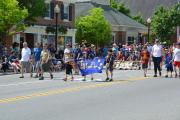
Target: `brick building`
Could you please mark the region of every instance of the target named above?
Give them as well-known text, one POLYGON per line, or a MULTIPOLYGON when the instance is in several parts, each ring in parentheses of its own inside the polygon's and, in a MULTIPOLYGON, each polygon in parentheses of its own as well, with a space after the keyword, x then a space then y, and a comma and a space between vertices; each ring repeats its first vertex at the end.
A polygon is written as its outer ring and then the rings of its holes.
POLYGON ((56 17, 54 9, 56 5, 58 5, 60 9, 60 10, 57 17, 57 21, 58 29, 61 27, 65 28, 68 31, 65 33, 58 33, 57 46, 60 47, 65 47, 63 46, 67 43, 69 43, 73 45, 75 42, 75 31, 74 27, 75 19, 75 7, 74 3, 72 3, 66 0, 45 0, 46 5, 46 9, 47 8, 44 16, 42 17, 38 17, 36 22, 33 23, 33 25, 27 28, 26 29, 23 33, 16 33, 13 37, 13 42, 15 42, 20 43, 20 47, 22 47, 22 43, 25 41, 27 42, 30 48, 33 48, 36 42, 37 43, 38 42, 42 44, 43 43, 47 42, 47 43, 55 45, 55 33, 53 32, 48 32, 47 34, 47 27, 49 27, 55 29, 56 21, 56 17))

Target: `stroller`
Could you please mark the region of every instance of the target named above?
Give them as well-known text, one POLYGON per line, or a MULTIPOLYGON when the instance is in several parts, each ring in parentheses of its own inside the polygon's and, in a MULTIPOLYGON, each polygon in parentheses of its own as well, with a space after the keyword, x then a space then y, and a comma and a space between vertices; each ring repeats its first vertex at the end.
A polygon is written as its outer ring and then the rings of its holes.
POLYGON ((63 61, 64 60, 53 58, 52 61, 53 66, 53 70, 57 72, 60 71, 64 70, 65 69, 65 65, 63 61))

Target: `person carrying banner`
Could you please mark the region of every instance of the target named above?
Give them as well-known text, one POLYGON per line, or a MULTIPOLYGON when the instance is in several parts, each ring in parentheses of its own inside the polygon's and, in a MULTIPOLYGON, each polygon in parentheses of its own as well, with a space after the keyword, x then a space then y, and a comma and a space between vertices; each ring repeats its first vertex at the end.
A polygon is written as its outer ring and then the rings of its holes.
POLYGON ((107 75, 106 81, 113 81, 113 65, 116 58, 114 53, 111 49, 109 50, 108 51, 108 55, 106 57, 106 61, 105 59, 106 63, 106 77, 107 75), (110 72, 111 76, 111 77, 109 80, 109 76, 108 72, 110 72))
POLYGON ((72 67, 73 69, 72 64, 73 64, 72 57, 72 52, 70 48, 72 47, 68 44, 67 44, 65 49, 64 52, 64 58, 66 69, 64 81, 67 81, 67 75, 71 75, 72 81, 74 80, 73 74, 72 71, 72 67))
POLYGON ((74 58, 75 66, 74 67, 75 75, 79 75, 79 71, 77 63, 79 61, 80 57, 84 56, 82 54, 82 52, 79 44, 76 44, 76 46, 73 52, 74 52, 74 58))
MULTIPOLYGON (((90 61, 94 61, 93 60, 96 56, 96 54, 95 45, 91 44, 90 49, 89 47, 87 57, 90 61)), ((91 74, 91 80, 94 80, 93 74, 91 74)), ((82 81, 86 81, 86 76, 84 76, 84 80, 82 81)))

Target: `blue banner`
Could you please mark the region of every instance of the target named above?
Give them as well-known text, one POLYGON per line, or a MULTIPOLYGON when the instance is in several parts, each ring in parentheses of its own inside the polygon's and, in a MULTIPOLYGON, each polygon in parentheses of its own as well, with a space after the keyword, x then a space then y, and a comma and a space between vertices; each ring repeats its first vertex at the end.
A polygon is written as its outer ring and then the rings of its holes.
POLYGON ((84 76, 96 73, 102 73, 102 71, 104 64, 105 59, 96 57, 97 58, 95 58, 92 60, 88 59, 79 61, 78 64, 79 69, 82 75, 83 76, 84 76))

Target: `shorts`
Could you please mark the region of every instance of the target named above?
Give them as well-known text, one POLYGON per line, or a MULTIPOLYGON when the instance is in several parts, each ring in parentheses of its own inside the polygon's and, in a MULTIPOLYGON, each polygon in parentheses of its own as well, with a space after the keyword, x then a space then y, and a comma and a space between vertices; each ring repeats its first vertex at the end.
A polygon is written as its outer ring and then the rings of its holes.
POLYGON ((180 61, 174 61, 174 66, 180 68, 180 61))
POLYGON ((41 67, 44 72, 47 72, 51 70, 52 65, 52 61, 50 60, 49 59, 47 63, 43 63, 42 62, 41 67))
POLYGON ((72 75, 72 65, 71 65, 67 63, 65 64, 66 68, 66 74, 71 75, 72 75))
POLYGON ((112 72, 113 70, 113 65, 111 65, 108 63, 106 63, 106 71, 110 70, 108 71, 112 72))
POLYGON ((148 64, 142 64, 142 69, 147 69, 148 68, 148 64))
POLYGON ((21 61, 21 66, 24 70, 25 68, 28 69, 26 68, 31 67, 29 62, 23 61, 21 61))
POLYGON ((167 67, 167 72, 173 72, 173 67, 171 66, 172 67, 167 67))
POLYGON ((36 61, 35 63, 35 67, 36 69, 40 69, 41 68, 40 61, 36 61))

